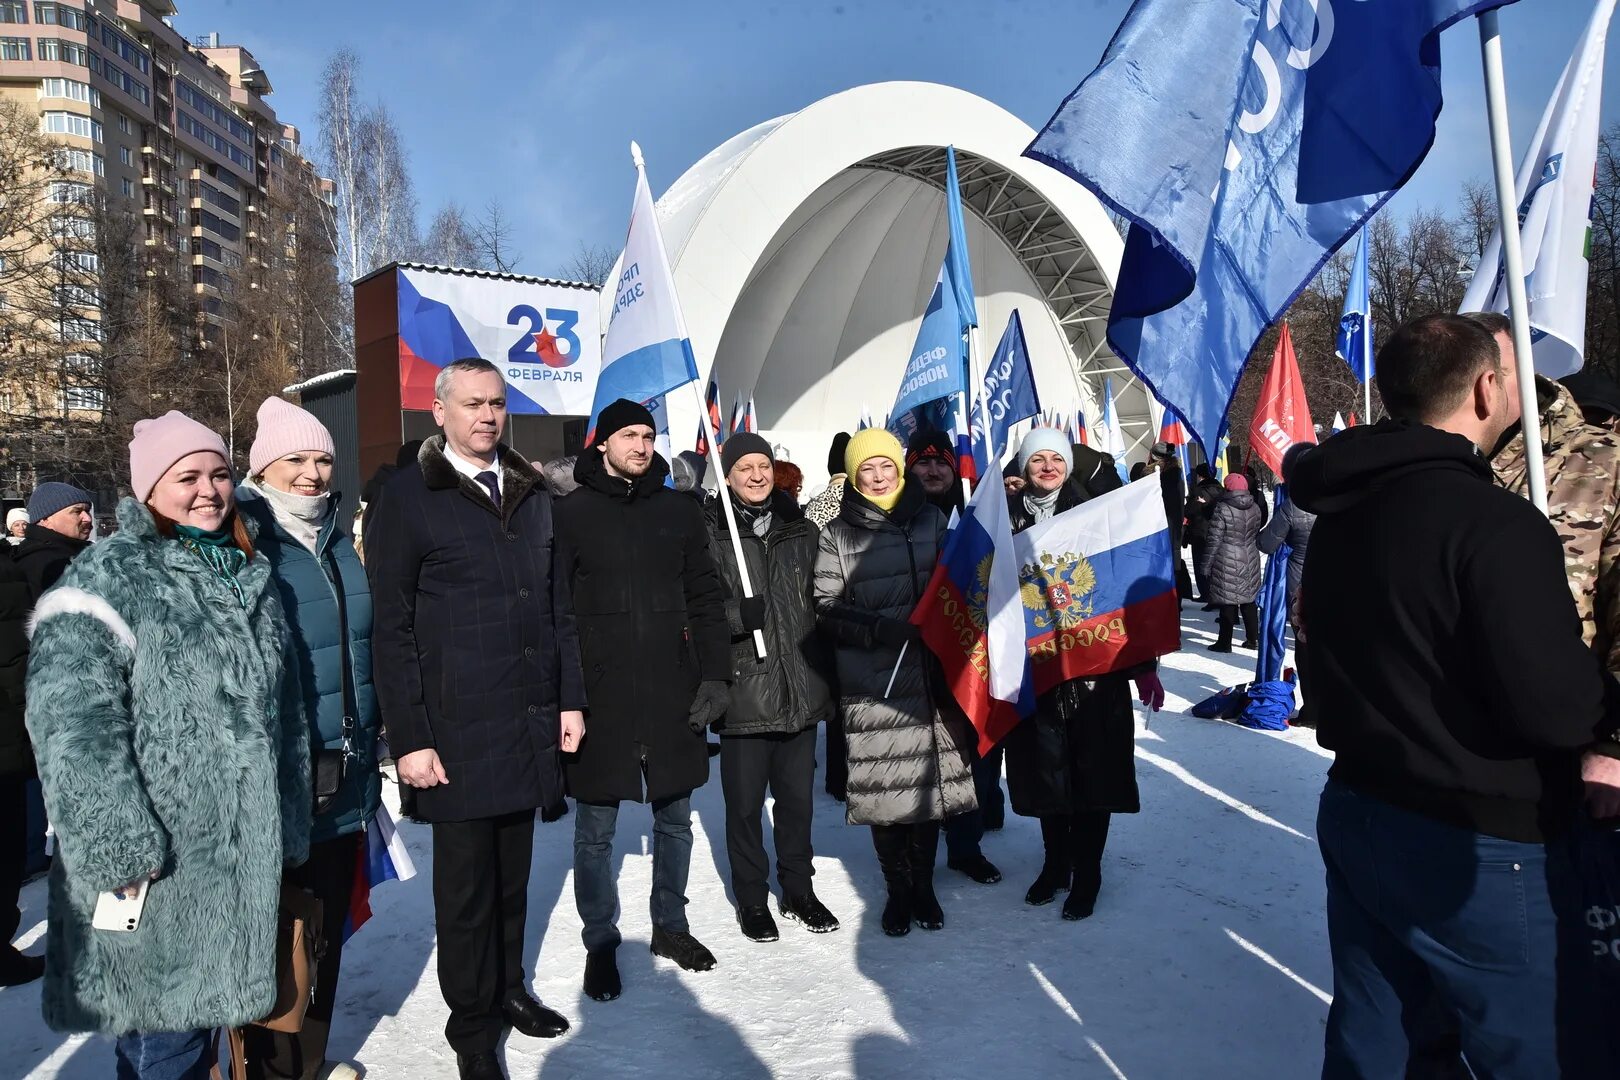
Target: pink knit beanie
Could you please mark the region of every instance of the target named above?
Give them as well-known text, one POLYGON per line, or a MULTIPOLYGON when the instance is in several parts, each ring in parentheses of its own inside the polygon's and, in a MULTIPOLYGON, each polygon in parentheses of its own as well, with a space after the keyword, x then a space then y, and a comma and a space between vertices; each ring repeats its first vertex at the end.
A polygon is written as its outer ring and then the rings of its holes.
POLYGON ((134 424, 132 440, 129 444, 132 489, 136 499, 143 503, 147 501, 154 487, 168 469, 181 459, 195 453, 207 451, 216 453, 228 463, 229 453, 224 441, 218 434, 181 412, 174 410, 154 419, 144 419, 134 424))
POLYGON ((335 444, 329 431, 312 413, 279 397, 269 397, 263 403, 257 412, 258 431, 249 453, 249 475, 257 478, 268 465, 281 458, 301 451, 315 451, 335 456, 335 444))

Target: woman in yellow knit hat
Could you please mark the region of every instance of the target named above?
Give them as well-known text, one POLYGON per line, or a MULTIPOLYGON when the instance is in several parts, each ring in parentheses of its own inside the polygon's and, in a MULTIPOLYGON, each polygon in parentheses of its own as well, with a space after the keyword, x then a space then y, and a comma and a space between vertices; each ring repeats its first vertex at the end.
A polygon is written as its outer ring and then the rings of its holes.
POLYGON ((972 810, 976 804, 970 765, 973 731, 940 682, 937 666, 907 619, 925 590, 946 534, 947 520, 927 499, 920 485, 906 480, 902 445, 889 431, 869 428, 851 437, 844 456, 849 483, 839 515, 822 530, 815 572, 816 603, 821 626, 836 644, 837 677, 848 744, 847 821, 870 826, 889 894, 881 925, 891 937, 906 934, 914 920, 923 929, 940 930, 944 917, 931 883, 942 819, 972 810))

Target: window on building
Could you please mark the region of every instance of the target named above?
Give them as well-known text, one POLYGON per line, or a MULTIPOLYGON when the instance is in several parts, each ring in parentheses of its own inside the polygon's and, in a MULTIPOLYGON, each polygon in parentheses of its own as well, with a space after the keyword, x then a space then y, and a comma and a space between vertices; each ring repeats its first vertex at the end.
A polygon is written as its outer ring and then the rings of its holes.
POLYGON ((134 198, 136 194, 136 187, 135 182, 131 179, 126 177, 121 180, 121 190, 124 197, 129 198, 134 198))
POLYGON ((0 0, 0 24, 14 23, 23 24, 28 22, 26 0, 0 0))
POLYGON ((90 184, 76 181, 52 181, 47 188, 47 201, 60 204, 88 204, 91 200, 92 189, 90 184))
POLYGON ((117 116, 117 124, 121 132, 127 134, 133 134, 132 124, 128 116, 120 112, 117 116))
POLYGON ((54 289, 57 306, 65 307, 100 309, 100 296, 95 290, 76 284, 58 284, 54 289))
POLYGON ((41 37, 37 39, 39 60, 67 63, 83 67, 89 67, 89 51, 85 45, 61 39, 41 37))
POLYGON ((95 251, 81 250, 63 250, 53 253, 52 262, 57 269, 66 272, 95 273, 99 271, 99 256, 95 251))
POLYGON ((105 176, 105 166, 103 157, 91 151, 74 148, 63 147, 56 150, 57 165, 64 170, 91 173, 97 176, 105 176))
POLYGON ((42 99, 47 98, 64 98, 101 107, 100 92, 87 83, 76 80, 61 78, 46 78, 42 80, 38 96, 42 99))
POLYGON ((72 135, 90 139, 99 143, 104 141, 102 125, 89 117, 78 114, 58 111, 47 111, 42 114, 42 130, 47 133, 72 135))
POLYGON ((120 146, 119 150, 120 160, 123 165, 133 167, 135 156, 133 149, 128 146, 120 146))
POLYGON ((31 59, 30 43, 28 38, 22 37, 0 37, 0 60, 12 60, 27 61, 31 59))
POLYGON ((62 397, 64 411, 103 412, 105 407, 105 392, 99 388, 72 386, 64 388, 62 397))
POLYGON ((98 342, 102 340, 102 332, 99 322, 79 316, 65 316, 58 321, 58 340, 65 343, 80 342, 98 342))
POLYGON ((41 1, 34 4, 35 22, 42 25, 57 25, 76 30, 82 31, 87 29, 87 17, 82 10, 65 4, 41 1))
POLYGON ((50 219, 50 232, 56 238, 95 241, 96 234, 94 222, 90 218, 67 214, 57 214, 50 219))

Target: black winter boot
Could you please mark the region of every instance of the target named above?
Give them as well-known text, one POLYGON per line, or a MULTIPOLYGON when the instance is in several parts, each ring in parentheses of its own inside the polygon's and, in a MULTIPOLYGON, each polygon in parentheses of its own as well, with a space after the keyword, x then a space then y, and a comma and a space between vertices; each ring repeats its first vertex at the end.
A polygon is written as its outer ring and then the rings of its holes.
POLYGON ((902 936, 909 932, 912 916, 912 873, 908 840, 908 826, 879 826, 875 825, 871 827, 874 844, 887 888, 887 900, 882 914, 881 925, 885 935, 902 936))
POLYGON ((927 930, 941 930, 944 924, 944 914, 933 889, 933 878, 941 825, 935 821, 910 825, 910 850, 912 885, 912 915, 918 927, 927 930))
POLYGON ((1070 839, 1074 870, 1072 891, 1063 906, 1062 915, 1065 920, 1075 921, 1089 917, 1093 913, 1101 882, 1101 862, 1112 817, 1106 811, 1073 815, 1070 839))
POLYGON ((1072 875, 1072 856, 1070 846, 1071 818, 1067 816, 1042 816, 1040 820, 1045 855, 1042 871, 1026 893, 1025 902, 1032 906, 1042 906, 1053 901, 1058 891, 1070 889, 1072 875))

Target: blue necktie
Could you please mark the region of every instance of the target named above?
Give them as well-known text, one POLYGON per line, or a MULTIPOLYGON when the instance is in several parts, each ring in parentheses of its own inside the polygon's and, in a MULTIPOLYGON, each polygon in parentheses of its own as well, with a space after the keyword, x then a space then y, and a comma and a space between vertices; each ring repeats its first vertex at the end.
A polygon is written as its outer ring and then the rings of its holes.
POLYGON ((477 474, 476 479, 487 489, 490 499, 498 510, 501 506, 501 495, 496 474, 492 471, 484 471, 477 474))

